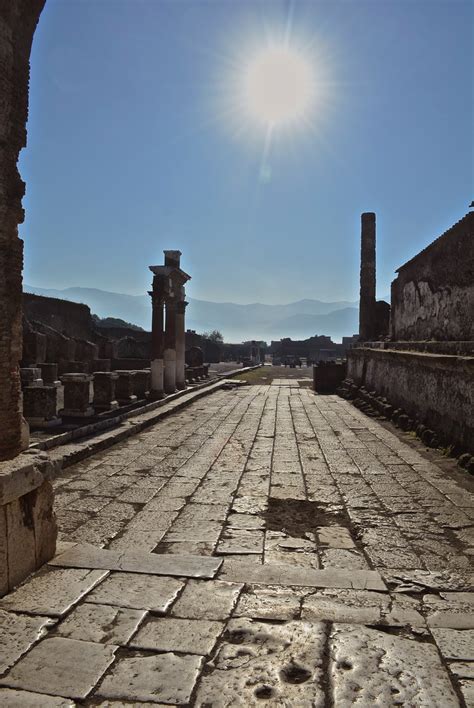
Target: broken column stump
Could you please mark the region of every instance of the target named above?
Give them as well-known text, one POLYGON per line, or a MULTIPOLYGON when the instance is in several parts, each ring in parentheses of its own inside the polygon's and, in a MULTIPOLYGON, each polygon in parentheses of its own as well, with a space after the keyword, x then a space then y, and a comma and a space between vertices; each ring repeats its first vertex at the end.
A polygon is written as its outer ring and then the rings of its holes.
POLYGON ((103 412, 117 409, 119 405, 116 399, 116 383, 119 377, 117 372, 96 371, 93 376, 94 382, 94 394, 93 403, 94 409, 98 412, 103 412))
POLYGON ((114 373, 118 374, 118 379, 116 383, 116 397, 120 405, 125 405, 133 403, 138 399, 134 392, 134 382, 136 371, 122 370, 118 370, 114 373))
POLYGON ((94 410, 90 405, 90 384, 92 380, 92 376, 84 373, 69 373, 61 376, 60 379, 64 386, 64 408, 60 411, 60 415, 64 417, 87 417, 94 415, 94 410))
POLYGON ((150 369, 144 369, 135 371, 134 384, 134 393, 138 399, 144 399, 148 397, 150 392, 151 382, 151 373, 150 369))
POLYGON ((23 414, 30 426, 38 428, 50 428, 61 424, 61 418, 57 416, 57 398, 58 388, 55 386, 28 386, 23 389, 23 414))

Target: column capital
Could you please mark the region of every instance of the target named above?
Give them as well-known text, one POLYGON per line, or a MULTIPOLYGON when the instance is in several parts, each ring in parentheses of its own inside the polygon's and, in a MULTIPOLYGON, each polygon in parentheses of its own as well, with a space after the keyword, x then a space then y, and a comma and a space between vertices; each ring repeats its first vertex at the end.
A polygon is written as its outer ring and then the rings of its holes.
POLYGON ((187 301, 183 300, 178 300, 176 303, 176 312, 179 314, 184 314, 186 308, 189 303, 187 301))
POLYGON ((152 290, 153 291, 148 291, 148 293, 151 297, 152 301, 152 305, 158 307, 163 305, 165 301, 166 297, 163 293, 152 290))

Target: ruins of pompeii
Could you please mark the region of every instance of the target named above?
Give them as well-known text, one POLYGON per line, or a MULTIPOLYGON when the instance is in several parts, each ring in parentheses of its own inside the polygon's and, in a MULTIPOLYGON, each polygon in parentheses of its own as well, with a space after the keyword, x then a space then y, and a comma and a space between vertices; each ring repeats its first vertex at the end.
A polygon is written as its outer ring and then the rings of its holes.
POLYGON ((359 332, 338 346, 325 336, 302 341, 226 345, 186 330, 186 283, 200 273, 186 273, 186 253, 165 249, 162 263, 150 265, 150 333, 119 325, 100 328, 84 304, 22 293, 22 242, 18 236, 24 186, 16 164, 26 138, 30 47, 44 0, 12 0, 0 4, 0 625, 0 705, 5 706, 128 706, 145 705, 330 707, 419 706, 444 708, 474 706, 474 627, 472 573, 474 535, 474 211, 470 211, 397 270, 389 302, 376 301, 376 214, 364 212, 352 235, 361 242, 359 332))

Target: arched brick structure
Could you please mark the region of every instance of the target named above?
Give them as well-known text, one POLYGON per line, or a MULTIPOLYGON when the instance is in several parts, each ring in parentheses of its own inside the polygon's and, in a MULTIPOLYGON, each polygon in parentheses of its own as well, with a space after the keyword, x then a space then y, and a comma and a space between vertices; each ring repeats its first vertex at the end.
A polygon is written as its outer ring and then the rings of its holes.
POLYGON ((21 311, 23 243, 18 236, 18 224, 22 222, 24 217, 21 200, 24 194, 24 184, 18 172, 17 163, 20 150, 26 145, 26 124, 28 112, 29 61, 33 35, 45 0, 0 0, 0 460, 10 459, 20 451, 22 422, 21 397, 19 366, 22 344, 21 311))

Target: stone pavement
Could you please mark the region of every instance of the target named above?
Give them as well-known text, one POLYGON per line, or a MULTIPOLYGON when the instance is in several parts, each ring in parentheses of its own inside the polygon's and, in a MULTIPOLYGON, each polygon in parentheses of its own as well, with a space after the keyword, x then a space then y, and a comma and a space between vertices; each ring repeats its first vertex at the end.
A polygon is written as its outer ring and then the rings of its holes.
POLYGON ((474 705, 474 601, 470 573, 474 542, 474 499, 467 474, 448 474, 386 428, 335 396, 316 396, 293 379, 280 379, 270 385, 244 387, 214 393, 109 450, 67 469, 56 483, 56 506, 61 541, 56 559, 0 602, 0 704, 7 706, 137 705, 250 706, 435 706, 442 708, 474 705))

